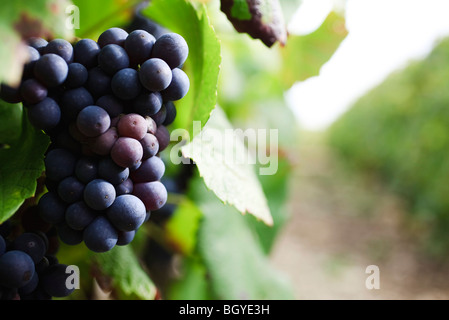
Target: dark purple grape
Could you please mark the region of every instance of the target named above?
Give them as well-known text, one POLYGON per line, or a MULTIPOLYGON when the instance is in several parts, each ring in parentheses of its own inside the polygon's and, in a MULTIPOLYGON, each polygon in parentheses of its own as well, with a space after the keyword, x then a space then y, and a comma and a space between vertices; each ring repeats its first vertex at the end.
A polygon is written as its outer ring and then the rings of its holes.
POLYGON ((67 90, 62 94, 60 102, 61 108, 63 115, 63 117, 70 121, 75 121, 80 111, 89 105, 93 105, 94 101, 93 97, 87 89, 83 87, 76 88, 67 90))
POLYGON ((166 149, 168 146, 170 142, 170 133, 168 129, 164 126, 162 125, 158 127, 158 128, 155 135, 157 137, 159 144, 159 152, 160 152, 166 149))
POLYGON ((103 157, 99 162, 98 169, 99 177, 113 184, 113 185, 117 185, 123 183, 129 176, 129 168, 125 168, 118 165, 109 157, 103 157))
POLYGON ((54 39, 49 42, 48 43, 44 50, 44 54, 49 54, 51 53, 56 54, 64 59, 67 63, 71 63, 73 60, 73 47, 71 43, 64 39, 54 39))
POLYGON ((159 181, 152 181, 154 182, 136 183, 134 184, 133 193, 136 196, 141 199, 145 206, 147 211, 151 211, 160 209, 166 203, 168 194, 166 189, 164 185, 159 181))
POLYGON ((11 245, 10 250, 18 250, 26 253, 30 256, 34 263, 39 262, 44 256, 47 250, 47 246, 43 238, 37 234, 32 232, 25 232, 16 237, 13 241, 11 245))
POLYGON ((138 73, 135 69, 129 68, 125 68, 120 70, 112 77, 111 84, 111 89, 115 96, 121 99, 126 100, 130 100, 135 98, 138 96, 142 89, 138 73))
POLYGON ((168 87, 172 79, 172 72, 170 68, 167 63, 163 60, 158 58, 152 58, 145 61, 141 66, 139 72, 139 78, 142 84, 147 90, 152 91, 162 91, 168 87))
POLYGON ((119 196, 125 194, 131 194, 133 190, 133 182, 132 180, 128 178, 123 182, 122 183, 115 186, 116 191, 116 195, 119 196))
POLYGON ((132 66, 136 66, 143 63, 145 61, 150 58, 152 49, 156 39, 153 35, 144 30, 134 30, 128 35, 124 43, 124 47, 128 54, 132 66))
POLYGON ((47 222, 51 224, 58 224, 64 221, 67 204, 63 202, 55 192, 47 192, 40 198, 38 203, 39 213, 42 219, 47 222))
POLYGON ((68 67, 69 68, 68 75, 64 83, 64 85, 68 88, 75 88, 83 86, 87 81, 88 77, 88 71, 85 66, 80 63, 70 63, 68 67))
POLYGON ((87 39, 82 39, 77 42, 74 46, 74 61, 82 64, 88 69, 92 68, 97 65, 98 53, 100 52, 100 48, 98 44, 94 40, 85 38, 87 39))
POLYGON ((29 104, 35 104, 41 101, 47 97, 48 91, 46 87, 35 79, 28 79, 23 82, 22 83, 20 87, 20 94, 21 96, 23 101, 29 104))
POLYGON ((5 287, 10 288, 19 288, 24 286, 31 281, 35 272, 35 267, 34 263, 32 259, 29 255, 24 252, 17 250, 10 250, 0 256, 0 284, 5 287))
POLYGON ((98 216, 98 212, 92 209, 83 201, 78 201, 68 206, 66 211, 65 218, 67 225, 71 228, 75 230, 83 230, 98 216))
POLYGON ((46 177, 55 181, 59 181, 66 177, 73 175, 77 159, 72 153, 67 150, 60 148, 56 148, 58 149, 53 149, 48 152, 44 160, 46 171, 46 177))
POLYGON ((117 129, 120 137, 128 137, 133 138, 139 140, 143 139, 143 138, 147 132, 147 123, 144 117, 138 114, 134 113, 131 113, 121 116, 117 124, 117 129))
POLYGON ((166 111, 166 116, 164 122, 162 123, 164 126, 168 126, 171 124, 172 124, 176 117, 177 113, 176 107, 175 106, 173 102, 169 101, 168 101, 164 103, 164 104, 166 111))
POLYGON ((60 298, 69 296, 75 289, 69 289, 66 283, 68 279, 71 274, 67 272, 67 265, 57 263, 59 264, 54 264, 48 267, 42 275, 41 274, 40 284, 45 292, 51 296, 60 298))
POLYGON ((81 182, 86 183, 90 182, 90 181, 95 179, 98 175, 98 160, 91 157, 82 157, 77 160, 77 161, 75 169, 75 175, 81 182))
POLYGON ((186 95, 188 91, 190 86, 190 82, 188 77, 186 73, 182 70, 178 68, 172 69, 172 80, 169 86, 164 90, 160 92, 164 101, 174 101, 179 100, 186 95))
POLYGON ((107 131, 109 129, 111 120, 109 115, 102 107, 91 105, 93 106, 88 106, 81 110, 77 117, 76 123, 79 130, 85 135, 89 137, 96 137, 107 131))
POLYGON ((39 283, 39 277, 38 272, 35 271, 32 278, 31 279, 27 284, 17 289, 22 301, 22 296, 30 294, 36 289, 39 283))
POLYGON ((161 94, 158 92, 142 92, 133 102, 133 110, 137 113, 143 116, 151 116, 157 113, 161 109, 163 100, 161 94))
POLYGON ((93 153, 104 156, 109 155, 110 152, 113 146, 119 137, 116 127, 111 126, 107 131, 100 135, 89 140, 88 144, 93 153))
POLYGON ((161 126, 166 119, 167 113, 166 106, 164 105, 162 105, 160 109, 156 114, 152 115, 151 116, 151 117, 155 122, 158 127, 161 126))
POLYGON ((51 98, 47 97, 41 101, 37 104, 31 105, 27 108, 27 113, 30 123, 35 127, 42 130, 47 131, 52 129, 56 127, 60 123, 61 117, 61 110, 57 102, 51 98))
POLYGON ((118 235, 117 231, 114 227, 105 216, 100 215, 92 222, 88 225, 84 231, 83 240, 88 249, 95 252, 106 252, 112 249, 116 244, 118 240, 118 235))
POLYGON ((57 225, 57 232, 60 240, 64 243, 68 245, 75 245, 80 244, 83 240, 83 232, 79 230, 72 229, 65 221, 57 225))
POLYGON ((170 67, 172 69, 179 67, 185 62, 188 56, 189 50, 187 43, 184 38, 180 35, 176 33, 167 33, 158 38, 153 46, 152 55, 153 58, 159 58, 165 61, 170 67))
POLYGON ((95 105, 99 106, 106 110, 112 119, 113 118, 119 116, 124 110, 124 104, 118 99, 112 95, 106 95, 101 97, 96 101, 95 105))
POLYGON ((29 56, 27 61, 24 65, 22 76, 22 81, 26 79, 32 78, 34 75, 34 67, 37 60, 39 60, 39 59, 41 55, 38 50, 33 47, 29 46, 27 46, 29 56))
POLYGON ((123 46, 128 35, 128 33, 124 30, 120 28, 114 27, 106 30, 100 35, 97 41, 100 48, 102 48, 109 44, 114 44, 118 45, 123 46))
POLYGON ((139 141, 142 145, 143 150, 143 154, 142 159, 144 160, 156 155, 158 153, 159 149, 159 144, 158 140, 155 135, 151 134, 152 133, 148 133, 144 136, 145 137, 139 141))
POLYGON ((153 156, 143 161, 139 168, 131 173, 131 178, 134 183, 149 182, 160 180, 164 174, 165 170, 165 165, 163 161, 157 156, 153 156))
POLYGON ((114 44, 108 44, 101 49, 98 55, 98 64, 101 69, 107 74, 111 76, 120 70, 129 67, 129 58, 124 48, 118 45, 114 44))
POLYGON ((116 164, 123 167, 131 167, 137 164, 141 161, 143 154, 143 149, 141 143, 137 140, 132 138, 126 137, 119 137, 114 145, 111 150, 111 157, 116 164))
POLYGON ((40 37, 31 37, 27 39, 27 44, 32 47, 36 49, 40 54, 42 54, 45 47, 47 46, 48 42, 48 41, 40 37))
POLYGON ((109 182, 105 180, 101 179, 95 179, 87 184, 84 190, 84 200, 89 207, 95 210, 103 210, 111 206, 114 201, 116 197, 115 187, 109 182))
POLYGON ((34 68, 34 77, 42 83, 48 88, 57 86, 61 84, 66 80, 68 73, 68 67, 67 63, 63 58, 58 55, 52 53, 41 55, 39 60, 36 61, 34 68))
POLYGON ((124 246, 130 244, 134 238, 136 233, 136 230, 131 230, 133 231, 118 231, 118 239, 116 245, 119 246, 124 246))
POLYGON ((93 67, 95 68, 90 69, 88 73, 88 78, 87 82, 85 86, 87 88, 94 98, 98 99, 100 97, 104 95, 112 94, 111 87, 111 77, 106 74, 102 69, 98 67, 93 67))
POLYGON ((0 83, 0 98, 6 102, 11 103, 18 103, 22 102, 22 99, 20 93, 20 89, 21 88, 17 87, 10 86, 4 83, 0 83))
POLYGON ((118 230, 123 231, 130 231, 138 229, 143 223, 146 215, 146 210, 145 206, 141 200, 137 197, 131 194, 126 194, 117 197, 112 205, 107 209, 106 214, 108 218, 111 222, 118 230))
POLYGON ((85 185, 81 182, 74 176, 70 176, 63 179, 59 184, 57 190, 59 197, 64 201, 68 203, 73 203, 82 199, 83 195, 84 187, 85 185))

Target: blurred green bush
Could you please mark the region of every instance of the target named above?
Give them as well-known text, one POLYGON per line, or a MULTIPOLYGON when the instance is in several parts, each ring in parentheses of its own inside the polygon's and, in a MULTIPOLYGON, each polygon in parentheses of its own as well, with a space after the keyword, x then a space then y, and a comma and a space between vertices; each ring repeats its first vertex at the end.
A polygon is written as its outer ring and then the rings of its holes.
POLYGON ((414 226, 413 235, 419 239, 428 252, 443 257, 449 248, 449 39, 442 39, 425 59, 412 62, 405 68, 392 74, 381 84, 361 98, 338 120, 327 130, 328 143, 350 169, 363 172, 380 179, 392 191, 400 195, 407 202, 409 215, 405 218, 409 226, 414 226))

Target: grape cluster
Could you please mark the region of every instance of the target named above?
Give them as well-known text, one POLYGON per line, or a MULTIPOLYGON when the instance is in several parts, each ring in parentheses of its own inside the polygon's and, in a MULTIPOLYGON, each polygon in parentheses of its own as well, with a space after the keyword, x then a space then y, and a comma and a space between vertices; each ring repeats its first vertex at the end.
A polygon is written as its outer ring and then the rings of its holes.
POLYGON ((37 206, 33 205, 26 208, 20 215, 21 225, 17 226, 13 223, 16 219, 11 218, 1 225, 0 232, 0 300, 49 300, 53 297, 66 297, 75 290, 66 284, 70 273, 66 273, 67 265, 60 263, 55 254, 60 247, 54 227, 41 219, 37 213, 37 206))
POLYGON ((176 109, 173 102, 184 97, 190 88, 189 78, 182 69, 188 54, 188 46, 183 37, 175 33, 166 33, 156 38, 147 31, 138 29, 128 32, 120 28, 110 28, 103 32, 96 41, 89 39, 82 39, 73 44, 63 39, 45 40, 41 38, 33 38, 28 41, 30 59, 24 67, 22 82, 16 89, 2 83, 1 96, 5 101, 12 103, 22 102, 32 125, 49 135, 51 142, 45 156, 45 184, 48 190, 39 200, 38 207, 42 219, 56 226, 60 240, 69 245, 83 243, 93 252, 107 252, 117 245, 126 245, 132 241, 138 228, 150 218, 151 211, 158 210, 166 204, 167 190, 161 181, 166 167, 159 154, 170 142, 168 127, 176 118, 176 109))

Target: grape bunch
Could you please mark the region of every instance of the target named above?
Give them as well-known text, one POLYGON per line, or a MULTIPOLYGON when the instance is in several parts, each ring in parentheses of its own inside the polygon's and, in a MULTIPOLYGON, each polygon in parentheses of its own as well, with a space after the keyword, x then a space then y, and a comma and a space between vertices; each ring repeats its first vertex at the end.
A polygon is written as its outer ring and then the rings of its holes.
POLYGON ((55 254, 59 248, 59 243, 53 226, 42 220, 37 213, 37 206, 33 205, 26 208, 20 215, 21 225, 15 225, 13 221, 19 220, 14 216, 1 225, 0 232, 0 300, 49 300, 53 297, 65 297, 71 294, 75 289, 66 285, 70 273, 66 272, 68 266, 59 262, 55 254))
POLYGON ((162 208, 167 200, 167 191, 161 180, 165 171, 165 165, 159 154, 169 145, 170 136, 167 126, 173 122, 176 116, 174 101, 180 100, 187 94, 190 84, 188 76, 182 69, 188 55, 188 45, 181 35, 168 32, 156 37, 141 28, 130 32, 116 27, 105 30, 96 41, 85 38, 73 44, 63 39, 54 39, 49 42, 41 38, 32 38, 27 41, 31 59, 25 64, 21 85, 17 89, 2 83, 0 97, 10 103, 23 102, 30 123, 47 134, 51 142, 45 156, 45 184, 48 191, 38 201, 38 211, 43 220, 55 226, 62 242, 71 245, 83 243, 93 252, 107 252, 117 245, 126 245, 131 242, 140 226, 150 218, 151 212, 162 208))

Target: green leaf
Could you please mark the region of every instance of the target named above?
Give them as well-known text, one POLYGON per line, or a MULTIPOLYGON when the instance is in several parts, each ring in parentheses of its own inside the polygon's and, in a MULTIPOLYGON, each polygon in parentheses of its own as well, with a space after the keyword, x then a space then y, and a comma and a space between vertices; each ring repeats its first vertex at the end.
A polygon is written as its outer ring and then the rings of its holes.
POLYGON ((43 133, 35 129, 29 122, 25 112, 22 121, 22 129, 21 136, 7 148, 0 149, 0 223, 10 218, 27 198, 34 196, 37 184, 37 180, 42 174, 44 170, 44 154, 49 144, 49 138, 43 133))
POLYGON ((119 299, 131 299, 154 300, 156 295, 156 287, 140 265, 138 259, 130 245, 126 246, 117 246, 107 252, 95 255, 94 257, 98 263, 102 271, 111 278, 113 282, 112 285, 116 290, 119 299))
POLYGON ((217 94, 217 86, 221 60, 220 49, 220 44, 213 28, 210 22, 205 5, 200 5, 197 10, 188 2, 184 0, 153 0, 148 7, 141 12, 164 27, 183 36, 189 47, 189 55, 183 68, 189 77, 190 81, 190 87, 189 91, 185 97, 175 103, 177 108, 177 116, 172 128, 180 128, 188 130, 191 138, 193 133, 193 121, 200 121, 202 126, 204 126, 216 104, 217 94))
POLYGON ((120 27, 124 28, 130 22, 132 15, 133 17, 135 7, 143 1, 137 0, 113 0, 105 2, 103 1, 79 0, 73 0, 74 3, 79 9, 80 14, 79 29, 76 29, 76 35, 81 38, 89 38, 95 40, 97 40, 100 34, 107 29, 113 27, 120 27))
POLYGON ((284 275, 272 267, 251 230, 248 226, 244 217, 240 215, 231 207, 223 205, 211 192, 206 189, 200 179, 195 179, 192 184, 190 190, 192 197, 203 213, 203 217, 198 234, 198 253, 207 269, 213 292, 218 299, 230 300, 277 299, 284 300, 293 299, 293 290, 284 275))
POLYGON ((226 15, 237 31, 243 33, 247 33, 252 37, 256 39, 260 39, 266 46, 271 47, 274 43, 278 42, 282 45, 285 45, 287 38, 287 32, 282 10, 281 6, 278 0, 262 0, 258 1, 248 0, 221 0, 221 9, 226 15))
POLYGON ((21 132, 22 128, 22 113, 23 109, 21 104, 10 104, 0 100, 0 144, 9 144, 13 142, 20 137, 21 132))
POLYGON ((304 36, 298 35, 290 35, 286 46, 281 49, 283 61, 280 78, 284 83, 287 88, 291 87, 295 82, 304 80, 310 77, 318 75, 322 65, 328 61, 332 56, 346 36, 348 32, 345 26, 345 18, 336 12, 331 12, 321 26, 315 31, 310 34, 304 36))
POLYGON ((199 221, 201 217, 201 213, 197 207, 189 199, 184 197, 178 205, 173 215, 164 226, 164 237, 168 243, 169 242, 172 247, 175 247, 177 252, 181 252, 183 255, 187 255, 191 254, 195 247, 196 243, 196 239, 199 221))
POLYGON ((187 158, 191 158, 197 165, 200 175, 209 189, 213 190, 219 199, 233 206, 243 214, 247 212, 253 215, 268 225, 272 225, 273 221, 267 203, 267 201, 253 167, 250 162, 254 161, 240 138, 232 128, 223 111, 217 107, 206 125, 200 133, 189 143, 181 148, 182 154, 187 158))
POLYGON ((13 86, 18 85, 20 81, 24 64, 28 58, 28 52, 25 43, 20 40, 35 36, 39 36, 45 38, 50 38, 59 37, 71 40, 74 34, 73 30, 67 27, 66 20, 68 16, 65 9, 71 5, 70 0, 35 0, 31 1, 21 0, 15 1, 0 1, 0 41, 2 45, 0 48, 0 82, 5 82, 13 86))

